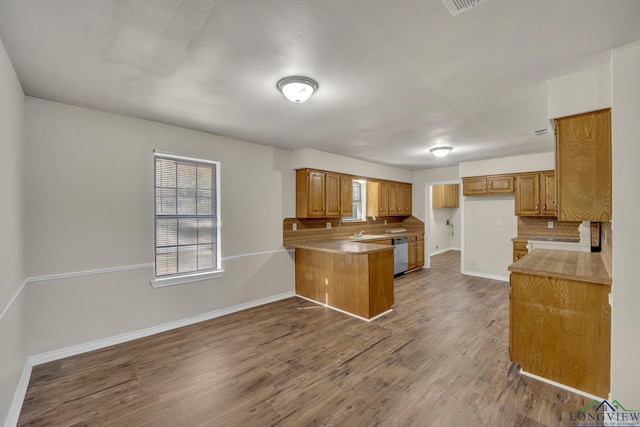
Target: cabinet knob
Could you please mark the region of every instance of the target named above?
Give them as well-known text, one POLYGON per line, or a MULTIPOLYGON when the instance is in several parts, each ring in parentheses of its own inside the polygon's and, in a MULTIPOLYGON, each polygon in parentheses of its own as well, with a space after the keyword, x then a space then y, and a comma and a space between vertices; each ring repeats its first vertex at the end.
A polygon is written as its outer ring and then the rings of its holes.
POLYGON ((539 213, 539 207, 537 204, 535 209, 537 213, 538 211, 539 213))

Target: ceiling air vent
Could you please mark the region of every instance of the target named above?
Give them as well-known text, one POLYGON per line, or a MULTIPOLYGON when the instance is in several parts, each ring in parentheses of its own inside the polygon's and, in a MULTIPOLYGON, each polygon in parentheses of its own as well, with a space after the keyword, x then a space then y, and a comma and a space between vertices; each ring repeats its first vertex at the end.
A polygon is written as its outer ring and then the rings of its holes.
POLYGON ((445 5, 453 16, 455 16, 487 0, 442 0, 445 5))
POLYGON ((531 131, 531 134, 534 136, 541 136, 548 135, 550 132, 548 128, 543 128, 545 129, 542 129, 531 131))

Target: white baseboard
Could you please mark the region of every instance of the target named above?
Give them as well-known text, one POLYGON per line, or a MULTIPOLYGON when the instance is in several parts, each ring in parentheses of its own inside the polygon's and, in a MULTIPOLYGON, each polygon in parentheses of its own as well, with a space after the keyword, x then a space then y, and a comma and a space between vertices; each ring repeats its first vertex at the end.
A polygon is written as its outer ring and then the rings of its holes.
POLYGON ((593 400, 603 401, 606 398, 599 397, 588 393, 578 389, 573 388, 557 382, 547 379, 525 371, 521 368, 519 373, 523 375, 537 380, 563 389, 583 396, 593 400))
POLYGON ((503 276, 497 275, 478 272, 463 270, 461 274, 477 277, 500 281, 509 282, 509 276, 503 276))
POLYGON ((15 391, 13 399, 8 411, 4 426, 7 427, 14 427, 17 425, 24 400, 27 390, 32 370, 32 366, 27 359, 24 366, 18 385, 15 391))
POLYGON ((295 296, 295 291, 288 292, 222 309, 167 323, 131 332, 86 343, 47 352, 28 357, 27 362, 33 366, 96 350, 110 346, 156 334, 208 320, 244 310, 277 301, 295 296))
POLYGON ((431 252, 430 251, 430 256, 434 256, 443 253, 453 250, 460 251, 460 248, 449 247, 449 248, 442 249, 431 252))

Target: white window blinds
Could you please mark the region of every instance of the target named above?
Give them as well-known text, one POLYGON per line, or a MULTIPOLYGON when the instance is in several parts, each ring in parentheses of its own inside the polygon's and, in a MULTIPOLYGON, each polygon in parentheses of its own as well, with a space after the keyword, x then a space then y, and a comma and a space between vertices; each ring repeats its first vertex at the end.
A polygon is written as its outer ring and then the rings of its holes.
POLYGON ((155 239, 155 278, 162 278, 219 270, 217 183, 219 163, 155 153, 155 213, 154 217, 155 239))

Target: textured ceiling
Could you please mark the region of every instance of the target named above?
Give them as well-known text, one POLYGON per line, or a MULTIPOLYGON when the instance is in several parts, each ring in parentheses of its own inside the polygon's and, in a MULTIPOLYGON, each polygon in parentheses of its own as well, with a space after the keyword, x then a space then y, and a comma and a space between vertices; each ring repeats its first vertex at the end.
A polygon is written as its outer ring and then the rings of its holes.
POLYGON ((169 0, 165 1, 81 0, 0 0, 0 35, 27 95, 176 125, 285 149, 310 148, 410 169, 438 167, 471 160, 547 151, 553 148, 553 136, 533 137, 529 132, 549 126, 546 116, 546 79, 608 62, 610 49, 640 39, 640 0, 488 0, 454 18, 440 0, 287 0, 169 0), (306 104, 291 104, 276 89, 277 80, 288 75, 304 75, 319 81, 319 91, 306 104), (427 149, 438 144, 456 147, 445 159, 435 159, 427 149))

